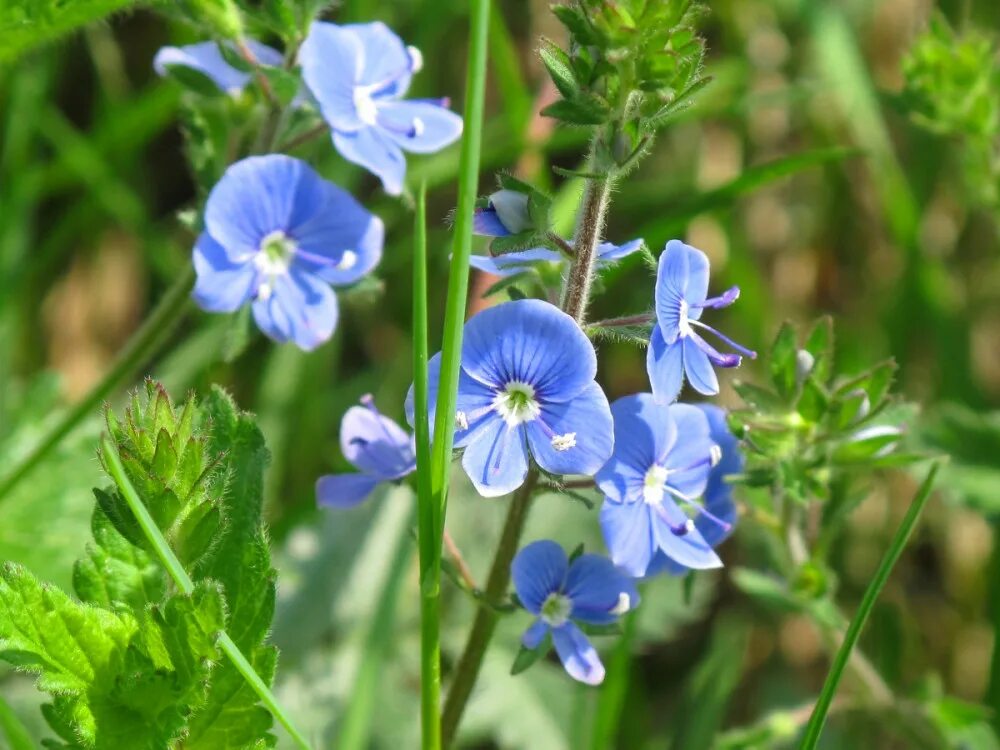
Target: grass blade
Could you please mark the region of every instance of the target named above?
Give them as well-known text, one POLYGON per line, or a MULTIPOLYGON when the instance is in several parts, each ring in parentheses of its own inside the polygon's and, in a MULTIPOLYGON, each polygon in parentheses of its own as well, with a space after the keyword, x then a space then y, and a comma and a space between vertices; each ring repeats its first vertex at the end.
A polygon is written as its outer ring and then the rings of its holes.
POLYGON ((0 738, 4 739, 11 750, 32 750, 35 746, 31 735, 11 708, 4 700, 0 697, 0 738))
POLYGON ((825 720, 844 670, 847 665, 854 647, 875 603, 901 554, 931 493, 939 466, 936 462, 919 488, 887 551, 864 594, 861 603, 850 624, 839 648, 808 723, 801 746, 801 750, 814 750, 820 738, 825 720))

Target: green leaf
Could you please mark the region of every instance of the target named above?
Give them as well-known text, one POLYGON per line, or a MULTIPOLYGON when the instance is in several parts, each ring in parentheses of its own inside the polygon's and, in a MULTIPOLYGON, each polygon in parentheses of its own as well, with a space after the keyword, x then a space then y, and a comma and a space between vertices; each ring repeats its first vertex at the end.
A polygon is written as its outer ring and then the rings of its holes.
POLYGON ((98 21, 132 6, 138 5, 137 0, 75 0, 68 2, 61 0, 7 0, 0 8, 0 60, 12 60, 32 48, 52 41, 85 25, 98 21))
POLYGON ((0 696, 0 738, 4 739, 11 750, 34 750, 34 744, 31 734, 8 704, 0 696))
POLYGON ((734 380, 731 384, 737 393, 750 408, 766 413, 785 410, 787 405, 777 394, 772 391, 741 380, 734 380))
POLYGON ((832 372, 833 365, 834 347, 833 322, 831 317, 825 316, 818 320, 806 338, 804 348, 813 358, 813 365, 810 373, 820 384, 826 384, 832 372))
POLYGON ((769 369, 773 385, 779 394, 787 400, 791 399, 796 390, 797 343, 795 329, 791 324, 786 322, 781 327, 770 350, 769 357, 769 369))
POLYGON ((543 37, 541 43, 539 54, 554 84, 561 94, 568 100, 576 99, 580 93, 580 87, 575 77, 571 61, 566 53, 553 42, 543 37))
POLYGON ((536 649, 529 649, 522 645, 516 655, 510 670, 510 675, 517 675, 525 671, 535 664, 538 660, 546 656, 552 648, 552 642, 551 633, 547 633, 541 644, 536 649))
POLYGON ((596 97, 585 95, 574 99, 563 99, 548 105, 541 111, 541 115, 561 120, 569 124, 584 125, 594 125, 604 123, 610 113, 606 104, 596 97))

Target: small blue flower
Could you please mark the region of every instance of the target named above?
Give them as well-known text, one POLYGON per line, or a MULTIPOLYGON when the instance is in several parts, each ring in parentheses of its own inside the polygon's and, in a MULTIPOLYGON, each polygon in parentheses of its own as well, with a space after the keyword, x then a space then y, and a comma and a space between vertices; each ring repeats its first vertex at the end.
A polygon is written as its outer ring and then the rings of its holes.
MULTIPOLYGON (((519 300, 488 309, 472 317, 465 326, 457 401, 455 447, 465 449, 461 464, 480 494, 489 497, 507 495, 522 484, 527 473, 529 453, 543 470, 555 474, 593 475, 612 454, 613 428, 608 402, 596 379, 596 357, 592 344, 573 319, 549 303, 538 300, 519 300)), ((440 352, 429 361, 429 400, 434 405, 438 386, 441 357, 440 352)), ((413 424, 413 388, 407 396, 407 419, 413 424)))
MULTIPOLYGON (((528 195, 516 191, 505 189, 492 194, 486 207, 477 209, 473 218, 473 232, 481 236, 501 237, 515 234, 530 228, 531 224, 527 209, 528 195)), ((478 270, 504 277, 527 270, 532 264, 540 262, 560 263, 567 260, 562 254, 549 248, 540 247, 493 256, 474 255, 470 257, 470 265, 478 270)), ((641 249, 644 243, 641 238, 619 245, 608 242, 601 243, 597 250, 597 264, 603 267, 641 249)))
MULTIPOLYGON (((192 69, 204 75, 214 82, 221 90, 234 95, 240 93, 251 79, 253 74, 238 69, 229 64, 221 53, 218 43, 209 41, 180 47, 171 46, 163 47, 157 52, 153 62, 154 70, 161 76, 165 76, 169 67, 180 66, 192 69)), ((270 66, 280 66, 283 62, 283 55, 276 50, 253 40, 246 40, 245 44, 260 64, 270 66)), ((225 43, 234 50, 232 43, 225 43)))
MULTIPOLYGON (((732 485, 723 479, 727 476, 743 472, 744 461, 737 439, 728 428, 725 410, 712 404, 701 403, 695 405, 708 419, 711 439, 721 450, 721 459, 710 471, 703 499, 704 506, 709 514, 700 514, 694 519, 695 527, 710 546, 716 547, 730 535, 737 521, 737 512, 732 496, 732 485)), ((659 550, 647 571, 647 577, 664 571, 677 575, 685 574, 689 569, 668 557, 659 550)))
POLYGON ((652 331, 647 358, 647 368, 654 396, 665 404, 676 400, 685 376, 694 389, 705 395, 716 395, 720 387, 712 365, 729 368, 739 366, 742 358, 737 354, 722 354, 704 340, 694 328, 711 332, 741 354, 753 358, 756 353, 737 344, 719 332, 699 321, 704 308, 725 308, 739 297, 739 288, 735 285, 718 297, 707 298, 709 275, 709 260, 702 251, 676 240, 671 240, 660 257, 655 292, 655 305, 657 324, 652 331))
POLYGON ((192 256, 198 279, 192 296, 208 312, 233 312, 251 300, 254 318, 262 331, 277 342, 293 341, 302 349, 311 350, 331 337, 339 314, 332 286, 354 283, 374 268, 381 257, 384 232, 382 221, 368 212, 347 193, 319 176, 304 162, 281 154, 247 158, 231 166, 209 194, 205 210, 205 230, 198 239, 192 256))
POLYGON ((703 410, 687 404, 662 405, 649 394, 639 394, 618 399, 611 408, 614 419, 615 447, 613 456, 597 474, 594 481, 606 496, 599 516, 605 540, 614 562, 636 578, 648 574, 651 561, 661 552, 684 567, 700 569, 719 567, 723 564, 685 509, 720 525, 727 533, 732 524, 716 516, 696 499, 706 491, 710 470, 721 459, 721 449, 711 438, 709 422, 703 410))
POLYGON ((435 153, 458 139, 462 131, 462 118, 446 108, 446 100, 401 100, 409 86, 412 75, 422 67, 422 56, 414 47, 406 47, 397 35, 381 22, 341 25, 314 21, 299 53, 303 79, 318 103, 321 113, 332 129, 333 144, 343 157, 369 170, 380 178, 387 193, 397 195, 401 193, 406 166, 403 150, 418 153, 435 153))
POLYGON ((398 480, 412 473, 417 468, 413 440, 397 423, 381 414, 375 406, 371 394, 361 398, 362 405, 350 408, 345 414, 341 423, 340 439, 343 456, 358 469, 359 473, 328 475, 319 478, 316 483, 317 502, 321 505, 340 509, 354 507, 366 499, 379 483, 398 480))
POLYGON ((562 547, 553 541, 544 540, 532 543, 521 549, 512 562, 511 572, 517 596, 526 610, 539 618, 523 633, 522 642, 527 649, 537 649, 549 633, 561 662, 569 675, 578 681, 593 685, 601 683, 605 675, 605 669, 595 649, 574 621, 595 625, 607 625, 616 621, 620 615, 638 606, 640 599, 633 580, 622 573, 606 558, 591 554, 582 554, 570 564, 562 547))

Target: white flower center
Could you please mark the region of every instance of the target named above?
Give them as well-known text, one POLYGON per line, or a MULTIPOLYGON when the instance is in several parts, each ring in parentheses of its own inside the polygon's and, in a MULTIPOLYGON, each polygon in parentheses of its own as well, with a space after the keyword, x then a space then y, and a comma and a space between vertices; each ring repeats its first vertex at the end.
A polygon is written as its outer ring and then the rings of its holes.
POLYGON ((551 444, 554 449, 561 452, 568 450, 576 446, 576 432, 570 432, 563 435, 554 435, 551 439, 551 444))
POLYGON ((570 613, 572 609, 572 602, 566 595, 555 592, 548 595, 542 605, 540 613, 540 619, 551 627, 559 627, 565 624, 569 618, 570 613))
POLYGON ((662 501, 665 491, 664 486, 669 472, 666 468, 655 463, 647 472, 644 479, 643 496, 646 503, 652 505, 658 504, 662 501))
POLYGON ((493 403, 493 407, 505 421, 509 427, 515 427, 523 423, 534 420, 540 413, 540 407, 535 397, 535 389, 529 384, 518 381, 512 381, 507 383, 504 390, 496 393, 493 403))
POLYGON ((678 324, 679 332, 679 337, 683 338, 688 336, 693 332, 688 317, 689 306, 687 302, 682 299, 679 305, 679 320, 678 324))
POLYGON ((265 236, 259 244, 258 251, 253 257, 253 263, 263 277, 257 289, 257 294, 260 299, 267 300, 271 295, 275 278, 286 274, 297 248, 296 243, 281 230, 276 230, 265 236))
POLYGON ((359 119, 365 124, 370 126, 376 124, 378 114, 376 105, 371 96, 370 87, 362 86, 358 86, 354 88, 353 97, 353 102, 359 119))

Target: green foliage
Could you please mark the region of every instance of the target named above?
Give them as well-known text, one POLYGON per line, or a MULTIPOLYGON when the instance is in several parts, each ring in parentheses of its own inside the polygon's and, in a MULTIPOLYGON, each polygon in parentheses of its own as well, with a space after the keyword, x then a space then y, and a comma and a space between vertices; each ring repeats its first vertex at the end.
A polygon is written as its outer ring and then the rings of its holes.
MULTIPOLYGON (((6 0, 0 7, 0 61, 9 61, 37 46, 51 42, 62 36, 89 24, 106 18, 115 13, 140 4, 138 0, 6 0)), ((146 0, 145 4, 151 4, 151 0, 146 0)))
POLYGON ((747 454, 747 467, 739 481, 750 486, 781 487, 781 494, 803 504, 811 500, 845 502, 845 481, 878 468, 906 465, 920 457, 898 451, 909 409, 896 403, 888 394, 896 368, 894 361, 885 361, 853 377, 839 372, 835 367, 832 322, 824 318, 814 326, 801 344, 794 328, 787 323, 781 328, 766 360, 771 382, 766 387, 735 380, 734 388, 748 407, 731 413, 731 427, 743 439, 747 454))
POLYGON ((700 4, 686 0, 651 2, 644 0, 576 0, 552 9, 572 38, 568 52, 543 38, 539 56, 563 98, 543 109, 542 114, 575 125, 608 125, 595 145, 596 166, 600 172, 613 165, 626 170, 645 152, 650 135, 690 104, 692 97, 710 80, 702 76, 705 45, 697 33, 697 23, 704 10, 700 4))
POLYGON ((260 433, 250 415, 242 414, 221 390, 215 389, 201 405, 190 399, 178 410, 162 388, 148 381, 143 394, 136 393, 121 419, 107 412, 108 430, 128 477, 166 539, 196 583, 192 596, 174 593, 118 487, 97 490, 92 525, 93 540, 74 568, 73 583, 79 602, 38 581, 20 566, 6 565, 0 586, 0 641, 3 658, 18 668, 39 675, 38 688, 54 696, 44 715, 64 744, 50 744, 54 748, 166 748, 182 736, 185 748, 254 748, 272 746, 270 713, 257 704, 257 696, 229 660, 220 660, 215 635, 226 629, 267 684, 273 679, 275 651, 265 643, 274 610, 274 577, 261 519, 262 471, 268 456, 260 433))
POLYGON ((1000 68, 997 64, 998 45, 996 35, 974 27, 960 33, 952 29, 942 14, 934 15, 926 31, 918 37, 903 63, 906 86, 904 97, 917 124, 939 134, 962 139, 964 173, 972 192, 980 203, 997 207, 1000 203, 1000 148, 997 144, 1000 133, 1000 68))

